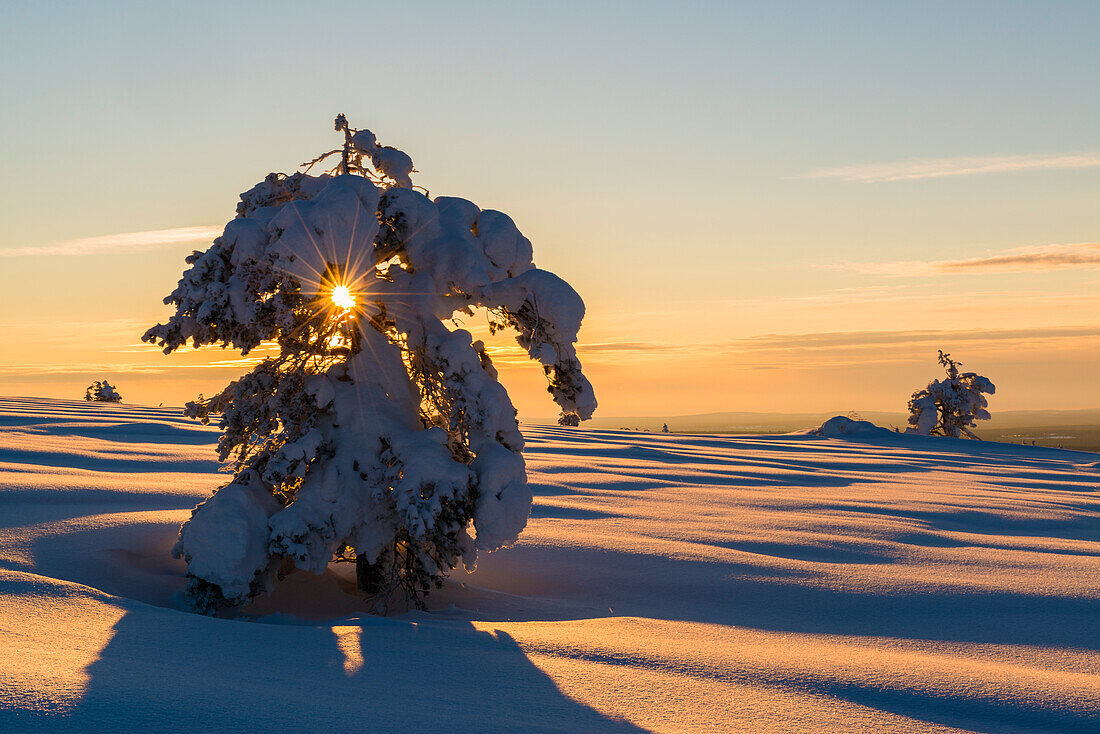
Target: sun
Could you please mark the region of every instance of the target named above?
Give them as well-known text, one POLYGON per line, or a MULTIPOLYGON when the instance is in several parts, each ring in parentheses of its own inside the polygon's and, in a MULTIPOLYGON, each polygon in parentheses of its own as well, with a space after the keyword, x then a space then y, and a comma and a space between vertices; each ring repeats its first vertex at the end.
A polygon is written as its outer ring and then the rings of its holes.
POLYGON ((344 310, 349 310, 355 307, 355 297, 347 286, 340 285, 333 288, 331 292, 331 300, 336 306, 344 310))

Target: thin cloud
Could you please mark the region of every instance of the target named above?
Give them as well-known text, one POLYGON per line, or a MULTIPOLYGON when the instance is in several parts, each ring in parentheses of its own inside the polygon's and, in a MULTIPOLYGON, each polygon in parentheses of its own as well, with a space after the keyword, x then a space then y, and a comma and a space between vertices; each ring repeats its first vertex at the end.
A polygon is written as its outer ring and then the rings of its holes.
POLYGON ((260 360, 241 359, 189 365, 173 365, 165 364, 157 365, 122 362, 110 363, 16 364, 0 364, 0 380, 17 380, 43 378, 71 378, 120 374, 135 375, 170 375, 173 379, 188 378, 207 378, 212 371, 223 370, 232 373, 240 374, 258 364, 260 360))
MULTIPOLYGON (((835 350, 866 349, 876 350, 882 347, 906 347, 927 344, 972 344, 1100 337, 1100 326, 1069 326, 1063 327, 1006 329, 864 331, 775 334, 764 334, 726 341, 670 343, 652 342, 636 342, 577 344, 578 353, 600 363, 606 359, 633 358, 680 359, 686 354, 702 356, 728 356, 768 353, 776 357, 792 353, 819 352, 835 350)), ((517 357, 520 362, 528 361, 525 352, 513 347, 500 349, 500 356, 517 357)))
MULTIPOLYGON (((619 355, 627 358, 654 357, 668 353, 694 351, 699 345, 687 343, 676 344, 656 342, 603 342, 601 343, 581 343, 577 345, 578 352, 592 358, 599 359, 606 354, 605 359, 616 359, 619 355)), ((531 359, 526 351, 520 347, 511 345, 503 346, 489 345, 486 350, 494 362, 499 365, 525 365, 530 363, 531 359)))
POLYGON ((1083 267, 1090 268, 1100 266, 1100 243, 1087 242, 1014 248, 997 255, 951 260, 925 261, 901 261, 874 263, 841 263, 825 265, 827 269, 846 271, 869 275, 878 275, 895 277, 946 274, 1031 272, 1083 267))
POLYGON ((39 245, 0 249, 0 257, 53 256, 65 256, 103 254, 139 251, 188 242, 209 241, 221 234, 222 226, 193 226, 170 229, 124 233, 77 239, 50 245, 39 245))
POLYGON ((586 352, 622 352, 629 351, 638 352, 671 351, 684 349, 684 345, 678 344, 643 342, 605 342, 603 343, 591 343, 578 345, 578 350, 586 352))
POLYGON ((128 363, 85 363, 81 364, 28 364, 0 365, 0 378, 21 378, 41 376, 77 376, 120 373, 133 374, 162 374, 168 371, 166 367, 161 367, 128 363))
POLYGON ((727 355, 766 352, 777 353, 833 350, 837 349, 893 347, 927 344, 1013 342, 1100 337, 1100 326, 1067 326, 1063 327, 1004 329, 862 331, 777 334, 764 334, 721 342, 669 344, 633 342, 578 345, 578 351, 593 356, 601 352, 634 353, 640 355, 662 356, 689 353, 701 355, 727 355))
POLYGON ((781 350, 812 350, 859 347, 901 346, 934 343, 1032 341, 1048 339, 1091 338, 1100 336, 1100 326, 1006 329, 873 331, 834 332, 760 335, 734 341, 726 345, 734 351, 781 350))
POLYGON ((875 183, 959 176, 1047 170, 1062 170, 1100 167, 1100 153, 1083 153, 1079 154, 1039 155, 978 156, 914 160, 874 164, 860 164, 817 169, 802 175, 801 178, 822 179, 837 179, 850 182, 875 183))

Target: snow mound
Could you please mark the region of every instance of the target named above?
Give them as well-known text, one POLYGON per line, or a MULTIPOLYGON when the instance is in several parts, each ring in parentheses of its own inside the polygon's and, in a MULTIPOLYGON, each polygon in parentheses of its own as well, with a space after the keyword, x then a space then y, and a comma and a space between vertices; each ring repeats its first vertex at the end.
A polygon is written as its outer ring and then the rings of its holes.
POLYGON ((893 433, 868 421, 857 420, 844 416, 836 416, 824 422, 818 429, 810 432, 814 435, 825 437, 870 436, 893 433))

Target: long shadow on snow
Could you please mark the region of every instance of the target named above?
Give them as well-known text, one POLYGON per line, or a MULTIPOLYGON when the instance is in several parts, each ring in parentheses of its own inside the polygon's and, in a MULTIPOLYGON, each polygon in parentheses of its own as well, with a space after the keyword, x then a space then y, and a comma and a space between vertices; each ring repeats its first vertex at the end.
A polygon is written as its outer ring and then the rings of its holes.
POLYGON ((83 699, 71 714, 52 721, 69 731, 265 731, 364 731, 591 732, 632 733, 645 731, 631 724, 607 717, 565 696, 555 683, 532 663, 511 637, 501 631, 481 632, 467 622, 364 619, 339 628, 340 640, 331 627, 253 623, 212 618, 146 607, 132 609, 114 626, 114 635, 95 662, 85 670, 91 678, 83 699))
POLYGON ((190 425, 157 421, 141 422, 121 422, 108 424, 87 422, 65 422, 58 421, 48 424, 27 424, 30 433, 60 436, 73 436, 126 443, 155 444, 209 445, 213 448, 217 443, 220 433, 202 426, 197 421, 190 425))
POLYGON ((806 681, 797 686, 800 691, 847 700, 863 706, 945 726, 988 734, 1006 734, 1010 732, 1047 732, 1054 733, 1100 731, 1100 713, 1067 706, 1063 709, 1049 709, 1033 701, 1018 702, 982 699, 944 698, 925 694, 915 690, 884 689, 839 682, 806 681))
POLYGON ((991 512, 962 508, 955 510, 928 510, 855 503, 816 503, 811 506, 816 511, 837 511, 854 515, 865 514, 920 521, 928 526, 930 530, 981 535, 1037 537, 1082 541, 1100 542, 1100 516, 1097 512, 1098 502, 1075 504, 1062 502, 1058 506, 1076 513, 1073 519, 1060 519, 1025 517, 1015 517, 1002 511, 991 512))
POLYGON ((0 462, 9 462, 27 465, 70 468, 98 471, 126 473, 158 472, 169 471, 173 472, 214 473, 222 466, 214 459, 206 460, 183 460, 175 456, 160 454, 149 454, 143 455, 127 454, 121 449, 118 457, 108 454, 80 453, 59 451, 17 450, 0 448, 0 462))
MULTIPOLYGON (((1076 548, 1071 549, 1057 548, 1036 544, 1032 545, 1023 544, 1018 542, 996 542, 997 535, 990 535, 990 540, 979 541, 973 538, 962 540, 938 535, 933 531, 924 532, 917 531, 908 533, 890 534, 889 538, 892 542, 917 546, 947 548, 983 548, 1088 557, 1100 557, 1100 550, 1093 551, 1076 548)), ((967 533, 976 533, 973 529, 967 533)))
MULTIPOLYGON (((658 473, 630 468, 603 467, 598 477, 589 482, 582 479, 572 479, 568 486, 538 482, 538 475, 552 476, 556 474, 591 473, 591 469, 573 466, 546 466, 535 469, 530 485, 535 496, 570 495, 590 495, 619 490, 636 492, 674 486, 755 487, 841 487, 880 482, 883 476, 913 474, 952 470, 933 461, 912 459, 904 462, 880 463, 862 470, 832 471, 823 467, 816 470, 812 462, 767 462, 740 461, 735 455, 726 459, 727 464, 736 464, 738 468, 730 471, 702 470, 682 478, 670 473, 658 473), (780 473, 757 470, 757 466, 784 470, 780 473)), ((960 472, 978 474, 986 485, 1000 487, 1007 493, 1085 493, 1090 499, 1100 487, 1092 478, 1067 472, 1043 474, 1005 471, 988 475, 972 466, 959 468, 960 472), (1021 481, 996 481, 1016 479, 1021 481)), ((1073 510, 1093 512, 1100 502, 1087 499, 1080 504, 1065 502, 1059 504, 1073 510)), ((857 511, 857 505, 821 508, 857 511)))
MULTIPOLYGON (((599 476, 618 476, 646 480, 649 486, 688 485, 702 484, 714 486, 799 486, 838 487, 861 483, 878 483, 884 476, 925 473, 935 471, 976 475, 986 484, 1020 492, 1095 492, 1100 490, 1100 477, 1064 472, 1040 472, 1006 471, 1006 467, 988 462, 968 463, 957 458, 940 460, 914 455, 888 462, 880 460, 871 465, 855 465, 846 462, 779 460, 767 461, 732 454, 720 461, 706 463, 737 467, 726 471, 715 469, 697 469, 681 479, 673 472, 642 471, 633 466, 600 465, 599 476)), ((559 466, 538 466, 532 473, 548 475, 593 473, 598 471, 586 466, 564 464, 559 466)), ((604 482, 596 481, 595 488, 606 486, 604 482)), ((584 482, 572 481, 575 485, 584 486, 584 482)))
MULTIPOLYGON (((862 475, 845 476, 806 472, 779 474, 755 474, 748 471, 735 471, 721 472, 713 471, 694 473, 684 477, 656 474, 652 472, 632 472, 610 467, 600 472, 599 477, 590 482, 572 479, 570 483, 577 493, 586 494, 599 493, 604 490, 641 491, 673 486, 756 487, 844 487, 859 483, 877 483, 879 478, 862 475), (619 481, 614 477, 623 477, 619 481)), ((530 482, 536 494, 544 493, 546 486, 535 482, 530 482)), ((540 469, 539 473, 551 473, 540 469)))
MULTIPOLYGON (((1100 474, 1082 473, 1079 466, 1094 454, 1048 448, 889 433, 885 432, 871 437, 849 436, 841 441, 811 436, 735 437, 715 442, 695 441, 687 447, 678 446, 673 449, 631 446, 626 440, 609 445, 592 446, 578 440, 565 446, 532 445, 528 455, 575 456, 600 458, 613 465, 616 459, 655 461, 659 466, 681 464, 737 466, 740 471, 727 473, 731 479, 754 478, 744 470, 764 467, 795 472, 802 478, 829 476, 839 483, 840 477, 849 483, 856 474, 883 474, 958 470, 996 478, 1026 480, 1030 485, 1004 484, 1009 488, 1066 491, 1100 489, 1100 474), (881 454, 873 464, 857 464, 820 457, 769 459, 758 452, 799 450, 805 453, 824 452, 865 457, 867 445, 873 447, 881 454), (721 454, 696 454, 697 444, 723 449, 721 454), (1010 459, 1017 471, 1006 471, 1005 459, 1010 459), (1069 469, 1078 473, 1052 471, 1069 469)), ((540 472, 550 473, 586 471, 586 466, 539 467, 540 472)), ((774 473, 762 473, 762 477, 782 482, 774 473)), ((718 477, 726 472, 714 472, 718 477)))
POLYGON ((578 520, 610 518, 622 516, 615 513, 595 509, 566 507, 537 504, 532 507, 530 518, 537 519, 557 519, 578 520))
MULTIPOLYGON (((569 487, 541 483, 534 479, 528 482, 535 496, 557 494, 590 494, 617 491, 637 492, 672 486, 757 487, 827 487, 838 488, 860 483, 876 483, 880 481, 879 477, 867 473, 846 475, 793 470, 785 474, 762 472, 754 473, 750 466, 741 470, 719 471, 710 470, 679 476, 636 469, 632 471, 614 467, 603 467, 592 481, 577 479, 570 480, 569 487)), ((551 470, 541 467, 531 473, 536 477, 540 474, 549 475, 560 473, 579 473, 578 469, 573 467, 551 470)))
POLYGON ((887 555, 881 550, 870 551, 839 543, 824 542, 817 544, 803 544, 787 542, 772 542, 748 540, 736 540, 732 541, 707 541, 716 546, 755 554, 802 561, 824 563, 861 564, 879 564, 896 562, 897 558, 887 555))
MULTIPOLYGON (((1037 469, 1048 469, 1056 467, 1078 466, 1090 463, 1097 457, 1096 453, 1036 446, 1028 446, 990 441, 979 441, 930 436, 918 436, 886 432, 882 435, 862 436, 858 434, 844 437, 843 441, 855 447, 870 446, 880 449, 887 448, 909 452, 914 458, 939 466, 956 464, 969 467, 988 466, 996 469, 999 476, 1007 458, 1016 465, 1037 469)), ((808 436, 804 439, 812 442, 835 440, 808 436)))
MULTIPOLYGON (((806 675, 794 677, 783 671, 771 671, 766 668, 753 670, 752 677, 756 685, 801 695, 820 696, 848 701, 870 708, 944 726, 988 734, 999 734, 1048 732, 1052 733, 1094 731, 1100 724, 1100 713, 1069 704, 1059 708, 1046 707, 1041 700, 1016 700, 993 697, 974 697, 974 692, 965 690, 944 696, 927 693, 887 679, 872 681, 865 684, 836 679, 828 674, 821 676, 806 675)), ((617 665, 628 669, 636 666, 647 667, 647 661, 615 654, 570 651, 569 658, 607 665, 617 665)), ((719 670, 709 670, 707 676, 736 685, 745 683, 743 676, 719 670)))
POLYGON ((41 492, 42 498, 33 496, 34 490, 0 492, 0 530, 42 523, 48 523, 87 517, 91 514, 109 514, 163 510, 191 510, 206 498, 172 493, 155 491, 126 495, 106 490, 81 489, 60 493, 41 492))
POLYGON ((772 568, 745 563, 699 561, 592 548, 520 546, 479 559, 479 569, 469 582, 491 590, 528 597, 550 597, 595 608, 611 608, 614 615, 733 625, 767 630, 820 634, 879 636, 944 641, 1055 646, 1100 649, 1099 602, 1095 600, 1007 593, 953 592, 918 593, 909 591, 853 592, 814 585, 818 573, 810 569, 772 568))

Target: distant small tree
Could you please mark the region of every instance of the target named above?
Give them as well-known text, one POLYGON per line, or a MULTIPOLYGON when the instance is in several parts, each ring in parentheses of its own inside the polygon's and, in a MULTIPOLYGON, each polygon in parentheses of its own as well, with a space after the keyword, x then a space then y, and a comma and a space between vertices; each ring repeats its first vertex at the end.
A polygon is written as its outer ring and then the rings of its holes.
POLYGON ((107 380, 97 381, 86 388, 85 401, 106 402, 121 402, 122 397, 107 380))
POLYGON ((987 409, 988 403, 984 394, 995 394, 995 385, 987 378, 972 372, 960 373, 959 368, 961 364, 939 350, 939 363, 946 368, 946 379, 932 381, 924 388, 913 393, 908 405, 910 414, 908 420, 909 427, 906 432, 927 435, 937 435, 955 438, 965 436, 974 439, 979 438, 968 429, 975 426, 975 420, 988 420, 991 416, 987 409))
POLYGON ((516 413, 483 342, 456 326, 455 316, 486 308, 490 330, 515 329, 519 345, 544 368, 550 394, 561 408, 560 424, 574 426, 590 417, 597 404, 574 348, 584 312, 583 300, 565 281, 533 264, 531 244, 507 215, 456 197, 430 197, 412 185, 413 161, 402 151, 378 144, 372 131, 353 129, 341 114, 334 125, 344 144, 305 165, 336 155, 340 162, 326 174, 271 174, 240 197, 236 217, 205 252, 193 252, 177 289, 165 299, 176 313, 144 335, 170 353, 186 344, 231 346, 245 355, 264 342, 279 351, 214 397, 187 403, 186 415, 221 425, 220 458, 231 463, 235 478, 194 510, 172 552, 187 561, 193 607, 207 613, 245 602, 294 567, 321 574, 331 561, 354 561, 358 587, 383 607, 396 592, 415 604, 459 562, 472 570, 477 554, 515 543, 532 509, 516 413))

